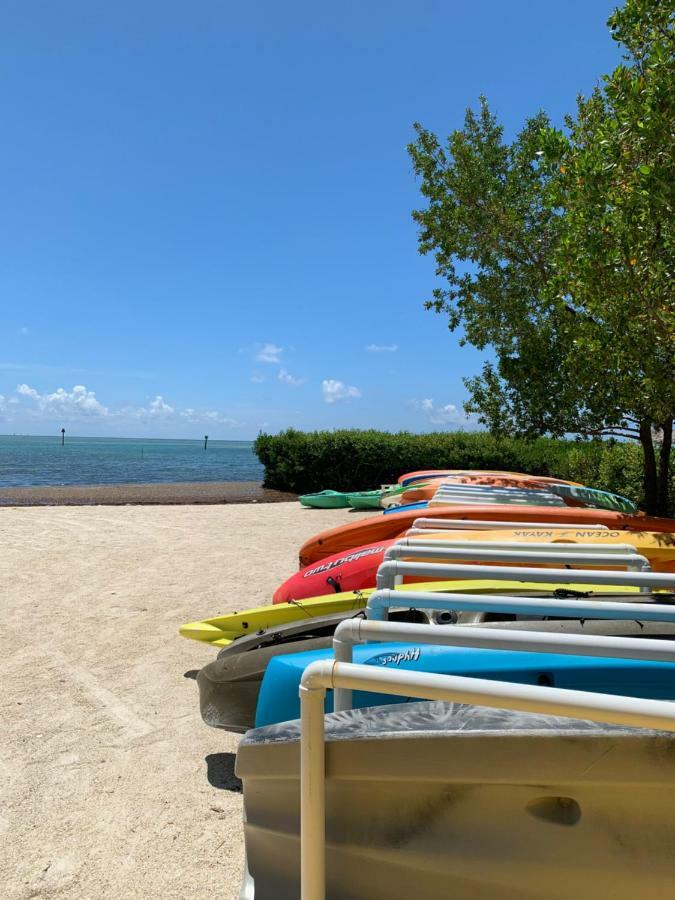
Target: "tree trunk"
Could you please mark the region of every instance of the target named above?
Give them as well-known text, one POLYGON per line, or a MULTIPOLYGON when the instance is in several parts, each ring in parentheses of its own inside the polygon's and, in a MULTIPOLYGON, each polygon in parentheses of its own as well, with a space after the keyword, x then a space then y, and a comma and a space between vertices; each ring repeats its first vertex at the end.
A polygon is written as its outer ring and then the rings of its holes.
POLYGON ((639 427, 640 437, 643 453, 643 484, 645 508, 649 515, 658 515, 658 480, 651 426, 651 422, 642 420, 639 427))
POLYGON ((669 490, 670 460, 672 445, 673 429, 673 418, 671 417, 664 422, 661 426, 663 434, 663 440, 659 454, 659 465, 657 491, 657 511, 660 516, 668 516, 669 496, 669 490))

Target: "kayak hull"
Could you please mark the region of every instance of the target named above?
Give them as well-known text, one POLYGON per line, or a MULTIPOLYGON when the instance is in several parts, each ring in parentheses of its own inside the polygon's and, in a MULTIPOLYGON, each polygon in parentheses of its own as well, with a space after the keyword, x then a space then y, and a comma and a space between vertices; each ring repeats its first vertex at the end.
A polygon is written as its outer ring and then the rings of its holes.
MULTIPOLYGON (((220 651, 217 658, 202 668, 197 677, 202 718, 209 726, 240 733, 255 725, 259 691, 267 667, 272 660, 292 654, 319 651, 331 652, 333 632, 340 622, 354 615, 350 612, 342 612, 280 627, 265 633, 239 639, 220 651)), ((675 637, 675 623, 648 623, 564 620, 503 622, 497 620, 494 614, 477 611, 457 613, 457 624, 500 629, 532 630, 574 634, 610 633, 617 636, 664 637, 675 637)), ((434 628, 423 610, 400 610, 392 615, 392 620, 425 623, 434 628)))
MULTIPOLYGON (((424 518, 446 518, 466 520, 468 529, 471 521, 516 521, 524 524, 542 522, 564 525, 602 524, 613 530, 629 530, 641 532, 656 532, 675 533, 675 520, 641 515, 628 515, 616 511, 565 507, 511 506, 499 504, 460 504, 434 507, 424 510, 424 518)), ((401 536, 411 528, 420 511, 416 509, 366 518, 321 532, 304 543, 299 552, 300 567, 310 565, 334 554, 350 550, 357 547, 401 536)))
MULTIPOLYGON (((498 650, 391 642, 360 645, 353 647, 354 664, 393 668, 397 671, 415 671, 533 685, 542 684, 566 690, 574 690, 666 700, 675 699, 675 663, 504 650, 498 650)), ((309 664, 334 658, 332 647, 273 657, 269 662, 262 680, 256 712, 256 727, 297 719, 300 714, 299 687, 303 672, 309 664)), ((413 702, 415 697, 360 691, 352 691, 353 708, 361 708, 413 702)), ((333 711, 333 692, 327 692, 325 704, 326 713, 333 711)))
MULTIPOLYGON (((255 636, 261 637, 266 631, 274 631, 282 626, 346 612, 353 616, 358 614, 365 608, 374 588, 364 590, 316 597, 300 601, 268 605, 185 624, 179 628, 179 633, 186 638, 221 648, 229 647, 232 643, 255 636)), ((402 607, 405 603, 404 596, 407 591, 450 592, 484 594, 512 594, 537 596, 548 595, 562 586, 555 583, 518 582, 516 588, 512 581, 490 579, 470 580, 438 581, 399 585, 394 589, 402 592, 402 607)), ((616 589, 608 586, 582 584, 574 586, 575 592, 589 592, 596 594, 616 593, 616 589)), ((627 588, 627 593, 638 594, 638 589, 627 588)))
POLYGON ((303 495, 298 498, 300 502, 304 507, 325 509, 338 508, 348 508, 349 504, 346 493, 331 491, 318 492, 318 493, 303 495))
MULTIPOLYGON (((568 544, 580 543, 585 544, 592 543, 604 546, 622 543, 633 547, 648 560, 655 572, 675 572, 675 534, 616 531, 607 532, 578 529, 560 530, 524 529, 456 532, 433 532, 416 536, 422 544, 453 540, 472 541, 540 543, 556 542, 568 544)), ((356 548, 345 553, 338 553, 298 570, 277 588, 273 596, 273 604, 346 591, 355 591, 374 587, 378 568, 383 561, 386 550, 397 543, 398 537, 356 548)), ((466 559, 456 562, 471 562, 471 557, 468 551, 466 559)), ((406 579, 406 583, 428 579, 406 579)))

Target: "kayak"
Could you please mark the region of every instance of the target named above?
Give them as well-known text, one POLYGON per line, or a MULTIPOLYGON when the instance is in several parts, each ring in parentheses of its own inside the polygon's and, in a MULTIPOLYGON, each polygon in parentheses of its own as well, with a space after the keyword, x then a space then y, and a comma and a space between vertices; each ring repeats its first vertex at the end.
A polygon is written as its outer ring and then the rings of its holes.
MULTIPOLYGON (((414 536, 419 546, 440 541, 483 542, 521 542, 525 550, 527 543, 543 543, 558 542, 566 544, 597 544, 601 547, 620 543, 631 546, 649 561, 654 572, 675 572, 675 534, 637 533, 618 531, 531 529, 497 529, 493 531, 478 531, 432 532, 414 536)), ((362 590, 374 586, 378 568, 382 563, 386 550, 402 539, 398 537, 359 547, 345 553, 338 553, 297 571, 280 585, 273 594, 273 604, 346 591, 362 590)), ((471 561, 471 553, 468 549, 464 562, 471 561)), ((429 580, 421 578, 411 580, 429 580)))
POLYGON ((495 529, 487 531, 469 531, 453 532, 431 531, 422 535, 416 533, 413 537, 417 543, 433 545, 436 541, 451 540, 491 542, 491 543, 518 542, 524 545, 530 543, 595 544, 602 546, 624 544, 634 547, 636 551, 647 559, 654 572, 675 572, 675 533, 619 530, 589 530, 582 528, 557 529, 529 527, 525 526, 521 528, 495 529))
MULTIPOLYGON (((266 670, 272 659, 310 651, 331 651, 334 631, 339 623, 354 616, 353 612, 343 612, 275 627, 272 631, 240 638, 220 651, 216 659, 206 664, 199 672, 197 678, 202 719, 210 726, 241 733, 255 726, 259 690, 266 670)), ((675 635, 675 623, 564 619, 499 621, 497 614, 464 611, 456 613, 455 624, 492 629, 511 629, 559 634, 609 634, 621 637, 669 637, 675 635)), ((391 620, 421 623, 433 628, 423 610, 399 610, 391 614, 391 620)), ((611 599, 634 599, 637 594, 606 594, 611 599)))
MULTIPOLYGON (((468 529, 471 521, 515 521, 523 524, 545 522, 550 524, 579 526, 597 524, 616 530, 675 533, 675 520, 648 516, 641 514, 630 515, 614 511, 567 507, 511 506, 500 504, 455 504, 423 510, 425 518, 466 520, 468 529)), ((301 567, 309 565, 340 552, 344 552, 354 548, 404 535, 419 516, 420 510, 413 509, 365 518, 323 531, 309 539, 299 549, 299 562, 301 567)))
POLYGON ((365 491, 346 493, 347 500, 350 506, 356 509, 378 509, 382 507, 385 501, 396 503, 409 490, 406 486, 392 487, 365 491))
POLYGON ((464 476, 475 477, 483 475, 490 476, 511 476, 532 477, 522 473, 517 473, 499 470, 477 470, 455 469, 427 470, 420 470, 404 474, 399 477, 398 483, 403 485, 412 484, 421 480, 445 478, 452 476, 464 476))
MULTIPOLYGON (((195 622, 188 623, 180 627, 179 634, 186 638, 211 644, 218 647, 224 647, 241 638, 291 623, 309 620, 335 613, 347 613, 353 615, 364 609, 374 588, 363 591, 343 592, 338 595, 322 596, 304 599, 302 603, 292 602, 263 606, 195 622)), ((483 581, 470 581, 465 583, 464 591, 477 590, 476 586, 481 585, 483 591, 496 590, 495 585, 505 586, 503 582, 483 581)), ((437 581, 423 586, 425 590, 442 592, 450 590, 450 581, 437 581)), ((408 585, 407 590, 420 589, 420 584, 408 585)), ((458 582, 452 582, 456 589, 458 582)))
POLYGON ((381 503, 383 497, 394 493, 380 490, 355 492, 346 494, 347 500, 350 507, 357 509, 380 509, 381 503))
POLYGON ((415 484, 420 481, 428 479, 446 479, 450 481, 457 481, 467 483, 505 483, 515 481, 530 481, 540 483, 563 483, 571 485, 578 485, 578 483, 550 476, 543 476, 524 473, 496 470, 448 470, 421 470, 401 475, 398 480, 399 484, 415 484))
MULTIPOLYGON (((545 685, 565 690, 578 690, 651 699, 675 700, 675 663, 606 657, 576 656, 541 652, 485 649, 391 642, 360 645, 353 647, 353 661, 357 664, 394 668, 398 671, 413 671, 487 679, 520 684, 545 685)), ((300 715, 299 696, 300 679, 310 663, 333 659, 332 647, 276 656, 269 660, 259 691, 255 722, 256 727, 297 719, 300 715)), ((352 695, 353 708, 412 702, 414 698, 402 695, 355 691, 352 695)), ((333 711, 333 691, 326 692, 326 712, 333 711)), ((637 637, 639 626, 633 626, 637 637)))
MULTIPOLYGON (((186 638, 224 648, 240 639, 255 635, 261 640, 265 633, 291 623, 304 622, 314 623, 320 617, 343 613, 347 613, 351 616, 358 614, 365 608, 374 588, 304 599, 300 602, 290 602, 263 606, 185 624, 179 628, 179 634, 186 638)), ((510 594, 543 596, 559 590, 561 586, 555 583, 514 582, 495 579, 439 581, 399 585, 394 589, 403 593, 407 591, 417 591, 489 594, 510 594)), ((610 586, 583 584, 574 586, 574 593, 616 593, 617 589, 610 586)), ((627 587, 624 592, 638 593, 637 588, 627 587)))
POLYGON ((569 485, 561 483, 550 487, 551 492, 556 493, 570 503, 574 502, 583 504, 591 507, 609 509, 631 514, 635 514, 638 510, 637 505, 632 501, 620 495, 591 488, 581 485, 569 485))
POLYGON ((330 490, 324 490, 324 491, 300 496, 299 500, 302 505, 307 507, 327 509, 332 508, 346 508, 350 506, 347 496, 344 492, 338 492, 330 490))
POLYGON ((402 510, 423 510, 428 508, 428 501, 418 501, 420 502, 409 503, 399 506, 389 506, 384 509, 384 515, 390 515, 394 513, 399 512, 402 510))
POLYGON ((485 487, 489 493, 490 487, 499 489, 532 490, 547 491, 560 497, 570 506, 585 506, 608 509, 633 514, 637 512, 637 505, 632 501, 619 495, 580 485, 543 479, 518 479, 512 476, 497 478, 492 476, 478 482, 471 479, 455 479, 412 487, 406 494, 406 502, 434 501, 438 494, 443 492, 444 488, 458 487, 462 484, 476 488, 485 487))

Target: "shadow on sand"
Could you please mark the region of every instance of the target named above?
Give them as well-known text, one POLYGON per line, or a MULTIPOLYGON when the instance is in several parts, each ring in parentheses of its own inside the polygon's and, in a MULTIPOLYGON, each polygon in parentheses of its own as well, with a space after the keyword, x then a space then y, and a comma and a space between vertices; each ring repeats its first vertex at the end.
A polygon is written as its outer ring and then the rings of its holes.
POLYGON ((234 774, 234 769, 236 754, 228 752, 210 754, 205 757, 207 768, 207 779, 212 786, 219 789, 237 793, 242 793, 242 781, 234 774))

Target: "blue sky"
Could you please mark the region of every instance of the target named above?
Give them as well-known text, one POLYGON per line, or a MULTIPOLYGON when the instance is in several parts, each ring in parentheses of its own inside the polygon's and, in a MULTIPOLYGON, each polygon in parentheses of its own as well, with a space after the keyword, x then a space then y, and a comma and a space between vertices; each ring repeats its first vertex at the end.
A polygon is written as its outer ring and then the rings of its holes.
POLYGON ((254 437, 259 429, 365 426, 420 431, 462 424, 463 377, 479 371, 483 354, 460 346, 442 318, 422 308, 434 285, 433 259, 419 257, 411 211, 421 201, 406 150, 415 119, 443 135, 461 125, 465 108, 484 92, 511 135, 527 116, 544 107, 557 122, 619 57, 604 23, 615 4, 601 0, 566 0, 562 3, 484 0, 250 3, 65 0, 4 0, 0 33, 0 115, 2 120, 0 246, 0 432, 44 434, 66 425, 69 432, 89 435, 254 437))

